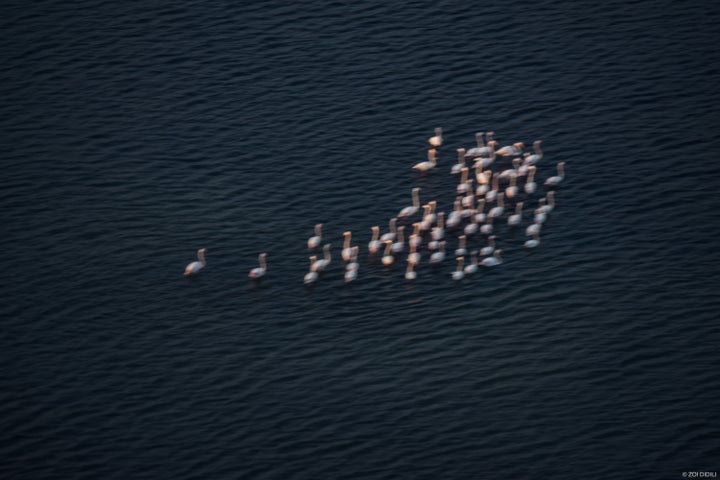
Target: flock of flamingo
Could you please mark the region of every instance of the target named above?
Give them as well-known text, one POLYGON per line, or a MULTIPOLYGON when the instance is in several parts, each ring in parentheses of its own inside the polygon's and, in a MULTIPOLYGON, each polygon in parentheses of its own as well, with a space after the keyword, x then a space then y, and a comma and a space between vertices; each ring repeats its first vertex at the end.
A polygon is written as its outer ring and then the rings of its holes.
MULTIPOLYGON (((423 255, 427 255, 429 266, 439 266, 445 262, 447 241, 453 238, 456 247, 452 252, 457 266, 451 273, 452 279, 458 281, 478 271, 479 266, 491 268, 502 263, 501 249, 496 246, 495 224, 501 222, 506 213, 508 229, 520 229, 525 218, 531 218, 525 230, 524 248, 537 248, 540 244, 540 231, 555 207, 554 189, 564 180, 564 161, 556 164, 557 173, 544 180, 545 194, 540 196, 536 177, 537 165, 543 158, 540 139, 533 142, 533 152, 525 152, 525 145, 520 142, 498 148, 493 132, 478 132, 475 136, 477 145, 468 149, 457 147, 457 160, 450 170, 450 174, 459 176, 453 209, 449 212, 436 212, 437 200, 431 200, 421 206, 419 187, 411 190, 412 205, 404 207, 389 222, 388 231, 381 235, 379 226, 371 226, 372 238, 367 247, 370 257, 379 257, 383 265, 390 266, 407 251, 405 279, 414 280, 423 255), (523 214, 535 197, 537 204, 530 214, 523 214)), ((331 243, 323 243, 323 224, 317 223, 313 234, 307 241, 310 265, 303 279, 306 285, 315 284, 332 263, 331 243)), ((358 257, 360 250, 359 245, 352 245, 352 231, 345 231, 341 256, 345 264, 344 282, 349 283, 357 278, 359 268, 358 257)), ((428 139, 430 145, 426 160, 411 167, 420 173, 438 170, 438 153, 443 143, 443 130, 437 127, 433 136, 428 139)), ((197 251, 197 260, 187 265, 184 276, 197 275, 206 265, 206 248, 197 251)), ((249 280, 260 281, 267 273, 266 253, 260 253, 258 260, 259 265, 248 272, 249 280)))

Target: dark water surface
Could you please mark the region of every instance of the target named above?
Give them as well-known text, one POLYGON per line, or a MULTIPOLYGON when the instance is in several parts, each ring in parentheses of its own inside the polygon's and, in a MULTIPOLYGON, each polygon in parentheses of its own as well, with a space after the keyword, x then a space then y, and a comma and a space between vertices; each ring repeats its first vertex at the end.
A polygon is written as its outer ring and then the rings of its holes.
POLYGON ((514 2, 488 4, 343 2, 168 3, 66 2, 5 3, 1 23, 0 139, 3 187, 0 191, 3 253, 0 358, 0 477, 9 479, 70 478, 271 479, 680 478, 683 471, 720 471, 720 256, 718 252, 720 119, 719 7, 707 2, 514 2), (437 198, 439 211, 451 210, 456 179, 448 173, 458 146, 473 146, 475 132, 492 130, 501 144, 542 138, 545 156, 537 168, 540 181, 554 174, 556 162, 566 161, 566 176, 537 250, 525 250, 523 232, 497 228, 505 263, 453 284, 454 258, 432 271, 425 256, 414 283, 403 279, 404 256, 388 269, 366 254, 371 225, 382 226, 410 201, 410 188, 420 185, 423 202, 437 198), (335 255, 329 270, 311 290, 301 284, 309 263, 305 242, 320 221, 335 255), (346 286, 339 254, 343 231, 350 229, 361 250, 358 281, 346 286), (418 176, 409 166, 426 158, 427 139, 438 125, 446 131, 437 173, 418 176), (268 252, 269 275, 256 289, 246 279, 260 251, 268 252), (208 248, 208 267, 195 279, 181 274, 200 246, 208 248))

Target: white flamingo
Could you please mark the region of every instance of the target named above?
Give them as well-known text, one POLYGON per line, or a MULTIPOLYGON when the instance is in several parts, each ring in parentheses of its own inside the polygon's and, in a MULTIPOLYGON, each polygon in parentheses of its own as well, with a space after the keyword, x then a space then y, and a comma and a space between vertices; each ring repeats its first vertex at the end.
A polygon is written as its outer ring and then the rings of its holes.
POLYGON ((431 255, 430 260, 429 260, 431 264, 438 264, 442 262, 444 260, 445 256, 445 246, 446 242, 445 241, 441 241, 440 243, 439 241, 439 251, 435 252, 431 255))
MULTIPOLYGON (((491 154, 491 147, 484 145, 483 138, 483 132, 477 132, 475 135, 477 146, 468 150, 465 153, 465 157, 479 157, 491 154)), ((493 132, 489 132, 490 137, 493 132)))
POLYGON ((493 223, 494 217, 490 217, 489 214, 486 219, 486 223, 483 224, 480 228, 481 233, 487 235, 488 235, 492 234, 494 230, 493 223))
POLYGON ((433 240, 438 241, 442 240, 445 234, 444 223, 444 212, 439 212, 437 218, 437 224, 432 230, 431 235, 433 240))
POLYGON ((420 235, 420 226, 419 222, 415 222, 417 223, 413 223, 414 230, 413 232, 409 237, 409 242, 410 246, 415 246, 417 249, 422 243, 422 238, 420 235))
POLYGON ((500 217, 504 213, 503 192, 500 192, 497 196, 497 206, 489 210, 488 216, 492 218, 500 217))
POLYGON ((455 271, 453 272, 452 273, 452 278, 454 281, 458 281, 463 279, 465 275, 465 273, 463 267, 464 261, 464 257, 461 256, 456 258, 457 262, 457 266, 455 271))
POLYGON ((352 247, 352 255, 349 262, 346 265, 346 270, 359 270, 358 255, 359 251, 359 247, 357 245, 352 247))
POLYGON ((463 256, 467 254, 466 243, 466 238, 468 238, 464 235, 461 235, 457 238, 459 239, 458 247, 455 251, 455 256, 463 256))
POLYGON ((466 193, 469 189, 468 182, 468 174, 469 170, 466 166, 461 169, 461 178, 457 186, 457 194, 462 195, 466 193))
POLYGON ((412 168, 419 171, 424 172, 434 169, 437 165, 437 160, 436 155, 437 151, 433 148, 428 150, 428 160, 426 161, 415 164, 412 168))
POLYGON ((461 211, 461 202, 460 198, 457 198, 454 203, 454 210, 449 214, 447 219, 446 224, 448 228, 453 228, 457 227, 460 223, 462 219, 461 211))
POLYGON ((534 180, 534 176, 537 168, 533 165, 529 167, 529 172, 528 177, 524 186, 524 189, 527 194, 532 194, 536 191, 537 185, 534 180))
POLYGON ((416 187, 412 189, 412 206, 408 206, 402 209, 398 214, 398 218, 405 218, 409 217, 413 215, 418 211, 419 207, 419 194, 420 188, 416 187))
POLYGON ((323 224, 321 223, 316 224, 314 229, 315 235, 309 238, 307 242, 308 249, 313 249, 317 248, 320 244, 322 240, 322 230, 323 224))
POLYGON ((414 266, 417 264, 413 263, 409 260, 408 259, 407 266, 407 267, 405 275, 405 279, 409 280, 413 280, 417 278, 417 274, 414 270, 414 266))
POLYGON ((407 261, 411 264, 416 265, 420 262, 420 255, 421 254, 416 251, 417 247, 413 244, 411 242, 410 247, 410 252, 409 252, 407 261))
POLYGON ((462 168, 465 168, 466 166, 464 157, 465 153, 465 149, 461 147, 457 149, 458 154, 458 158, 457 163, 452 166, 451 169, 451 174, 457 174, 461 172, 462 168))
POLYGON ((478 254, 477 250, 473 250, 471 253, 471 263, 467 265, 466 265, 464 269, 465 273, 469 275, 477 272, 478 268, 478 254))
POLYGON ((538 207, 538 210, 542 211, 543 213, 548 214, 553 211, 555 204, 554 200, 554 196, 555 192, 550 190, 547 194, 547 203, 542 205, 541 207, 538 207))
POLYGON ((401 253, 404 249, 404 238, 403 234, 405 226, 400 226, 397 230, 397 241, 391 245, 391 249, 393 253, 401 253))
POLYGON ((510 176, 510 185, 505 189, 505 193, 506 197, 510 199, 514 198, 517 194, 518 190, 516 183, 517 176, 518 175, 514 174, 510 176))
POLYGON ((379 237, 379 226, 371 226, 372 236, 371 240, 368 245, 368 249, 371 254, 377 253, 381 247, 381 243, 378 239, 379 237))
POLYGON ((476 223, 481 224, 479 223, 484 223, 486 220, 487 215, 484 211, 485 200, 484 198, 480 198, 477 203, 476 210, 475 219, 476 223))
POLYGON ((485 198, 488 203, 493 202, 497 198, 499 186, 499 175, 495 174, 497 175, 493 175, 492 188, 485 193, 485 198))
POLYGON ((496 158, 495 146, 497 145, 497 141, 488 141, 489 157, 484 156, 477 158, 474 164, 475 167, 486 168, 490 166, 494 162, 496 158))
POLYGON ((557 165, 557 175, 550 177, 545 181, 545 185, 550 186, 557 186, 563 181, 564 177, 564 168, 565 162, 559 162, 557 165))
POLYGON ((494 252, 493 256, 484 258, 480 264, 486 267, 490 267, 498 265, 502 263, 502 259, 500 255, 500 254, 503 251, 499 249, 494 252))
POLYGON ((477 217, 476 210, 473 209, 470 216, 471 222, 464 226, 464 234, 469 237, 477 233, 479 228, 477 217))
POLYGON ((184 276, 192 276, 198 274, 206 265, 205 253, 206 253, 208 249, 202 248, 197 251, 197 256, 198 260, 192 262, 187 265, 184 271, 184 276))
POLYGON ((344 243, 343 248, 341 252, 341 255, 344 261, 348 262, 351 258, 353 249, 350 246, 352 235, 351 231, 346 231, 343 233, 344 237, 344 243))
POLYGON ((380 237, 380 241, 384 243, 384 242, 389 241, 394 241, 396 237, 396 226, 397 218, 393 217, 395 218, 390 219, 389 224, 389 232, 384 234, 380 237))
POLYGON ((491 234, 488 238, 488 246, 484 247, 480 250, 480 254, 484 256, 487 256, 492 255, 495 250, 495 236, 491 234))
POLYGON ((522 220, 522 211, 524 202, 518 202, 516 205, 515 213, 508 217, 508 225, 512 226, 516 226, 520 224, 522 220))
POLYGON ((524 145, 522 142, 518 142, 511 145, 503 147, 494 152, 496 155, 505 156, 516 156, 521 155, 524 145))
POLYGON ((539 246, 540 242, 539 232, 535 232, 532 239, 527 240, 523 245, 527 248, 534 248, 538 246, 539 246))
POLYGON ((429 144, 433 147, 437 147, 441 146, 443 142, 443 138, 442 134, 443 132, 441 127, 438 127, 434 129, 435 136, 429 138, 428 140, 429 144))
POLYGON ((391 250, 393 242, 391 240, 387 240, 386 242, 385 240, 386 247, 384 253, 381 260, 383 264, 388 266, 392 264, 394 261, 394 257, 391 253, 391 250))
POLYGON ((541 145, 542 141, 537 139, 533 144, 534 152, 536 153, 530 154, 526 154, 524 160, 523 164, 528 166, 533 165, 540 161, 543 157, 543 153, 541 149, 541 145))
POLYGON ((265 258, 266 260, 267 253, 261 253, 258 258, 259 267, 253 268, 249 273, 249 278, 254 279, 259 279, 263 277, 267 272, 267 268, 265 258))
POLYGON ((317 256, 313 255, 309 257, 311 268, 310 266, 310 270, 304 277, 304 281, 305 285, 314 283, 318 278, 318 273, 312 269, 313 266, 317 260, 317 256))
POLYGON ((316 260, 311 266, 311 270, 315 272, 320 272, 326 270, 331 262, 331 254, 330 252, 331 244, 325 244, 323 248, 324 258, 316 260))
POLYGON ((539 233, 541 229, 541 224, 535 223, 533 223, 526 228, 526 236, 532 236, 539 233))

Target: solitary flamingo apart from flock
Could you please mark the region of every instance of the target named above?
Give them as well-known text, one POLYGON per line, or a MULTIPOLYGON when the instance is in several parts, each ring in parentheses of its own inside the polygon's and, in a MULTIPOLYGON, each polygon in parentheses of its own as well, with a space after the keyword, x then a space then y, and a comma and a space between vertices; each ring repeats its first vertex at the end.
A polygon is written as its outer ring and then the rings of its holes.
POLYGON ((457 264, 456 270, 452 273, 452 279, 456 281, 462 280, 464 278, 465 274, 463 267, 464 261, 464 257, 461 256, 456 258, 457 264))
POLYGON ((184 273, 185 276, 192 276, 198 274, 206 265, 205 253, 208 249, 202 248, 197 251, 197 256, 198 260, 190 263, 186 267, 184 273))
POLYGON ((565 162, 559 162, 557 165, 557 175, 547 178, 545 182, 545 186, 556 186, 560 184, 564 178, 564 166, 565 162))
POLYGON ((437 160, 436 156, 437 150, 433 148, 428 150, 428 160, 426 161, 415 164, 412 168, 419 171, 424 172, 434 169, 437 165, 437 160))
POLYGON ((313 249, 317 248, 320 244, 322 240, 322 230, 323 224, 319 223, 315 225, 315 235, 309 238, 307 244, 309 249, 313 249))
POLYGON ((259 267, 253 268, 249 273, 249 278, 256 280, 260 279, 266 275, 267 269, 266 263, 265 258, 266 260, 267 253, 261 253, 258 258, 259 263, 259 267))
POLYGON ((413 215, 418 211, 419 207, 419 194, 420 188, 416 187, 412 189, 412 206, 408 206, 402 209, 399 213, 397 217, 400 218, 405 218, 409 217, 413 215))
POLYGON ((482 265, 486 267, 490 267, 498 265, 502 263, 502 259, 500 255, 500 253, 503 251, 499 249, 494 252, 493 256, 484 258, 481 262, 481 266, 482 265))
POLYGON ((442 145, 443 141, 442 133, 443 133, 441 126, 434 129, 435 136, 429 138, 428 140, 429 144, 433 147, 438 147, 442 145))

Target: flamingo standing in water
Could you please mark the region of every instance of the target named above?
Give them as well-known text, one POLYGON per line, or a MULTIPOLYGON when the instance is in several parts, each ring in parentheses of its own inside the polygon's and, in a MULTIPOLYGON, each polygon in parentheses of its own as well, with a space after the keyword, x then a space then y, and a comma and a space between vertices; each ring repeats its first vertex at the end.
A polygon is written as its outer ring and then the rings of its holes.
POLYGON ((465 153, 465 149, 461 147, 457 149, 458 155, 458 159, 456 164, 451 167, 451 174, 456 174, 461 172, 462 168, 466 167, 465 166, 465 161, 464 157, 465 153))
POLYGON ((433 147, 439 147, 441 146, 443 142, 443 138, 442 134, 443 132, 441 127, 438 127, 434 129, 435 136, 429 138, 428 140, 429 144, 433 147))
POLYGON ((344 235, 344 243, 343 248, 341 252, 341 255, 344 261, 348 262, 352 255, 352 249, 350 245, 351 241, 352 235, 351 231, 346 231, 342 234, 344 235))
POLYGON ((514 214, 513 214, 508 217, 508 225, 512 226, 516 226, 520 224, 522 220, 522 211, 524 202, 518 202, 516 205, 516 209, 514 214))
POLYGON ((524 186, 524 189, 527 194, 532 194, 536 191, 537 185, 534 180, 534 176, 536 171, 536 167, 532 164, 529 168, 529 172, 528 177, 524 186))
POLYGON ((412 206, 408 206, 402 209, 399 213, 397 217, 400 218, 405 218, 409 217, 413 215, 418 211, 419 207, 419 194, 420 188, 416 187, 412 189, 412 206))
POLYGON ((318 247, 322 240, 322 230, 323 224, 319 223, 315 225, 315 235, 309 238, 307 243, 308 249, 312 250, 318 247))
POLYGON ((484 258, 480 264, 486 267, 490 267, 498 265, 502 263, 502 259, 500 255, 500 254, 503 251, 499 249, 494 252, 493 256, 484 258))
POLYGON ((473 250, 471 253, 471 263, 465 266, 464 270, 467 275, 472 274, 477 272, 478 268, 478 254, 477 250, 473 250))
POLYGON ((565 162, 559 162, 557 165, 557 175, 548 178, 545 182, 545 186, 557 186, 563 181, 564 177, 564 168, 565 162))
POLYGON ((463 267, 464 261, 464 257, 461 256, 456 258, 457 262, 457 266, 455 271, 453 272, 452 273, 452 279, 456 281, 462 280, 464 278, 465 274, 463 267))
POLYGON ((529 166, 534 165, 540 161, 543 157, 543 153, 540 146, 541 146, 542 140, 536 140, 533 144, 534 152, 536 153, 530 154, 526 154, 524 159, 523 164, 529 166))
POLYGON ((377 253, 381 246, 381 242, 378 240, 379 236, 379 226, 371 226, 372 236, 371 240, 368 245, 368 249, 371 254, 377 253))
POLYGON ((428 150, 428 160, 426 161, 415 164, 412 168, 419 171, 424 172, 434 169, 437 166, 436 149, 432 148, 428 150))
POLYGON ((521 155, 524 145, 522 142, 518 142, 509 146, 505 146, 494 152, 496 155, 505 156, 516 156, 521 155))
POLYGON ((259 267, 253 268, 249 273, 249 278, 257 280, 265 276, 267 269, 266 263, 265 259, 268 253, 262 253, 258 256, 259 267))
POLYGON ((206 265, 205 253, 208 249, 202 248, 197 251, 197 256, 198 260, 190 263, 186 267, 184 273, 185 276, 192 276, 198 274, 206 265))

